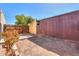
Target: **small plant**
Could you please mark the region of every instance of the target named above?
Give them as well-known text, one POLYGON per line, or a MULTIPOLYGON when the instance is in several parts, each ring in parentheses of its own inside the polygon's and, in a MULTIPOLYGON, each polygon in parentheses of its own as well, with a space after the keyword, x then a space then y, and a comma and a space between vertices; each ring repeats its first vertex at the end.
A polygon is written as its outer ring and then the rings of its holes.
POLYGON ((13 45, 18 41, 19 37, 19 35, 17 31, 15 30, 8 30, 2 33, 2 37, 4 38, 4 42, 3 47, 6 48, 6 55, 15 55, 15 53, 12 48, 13 45))

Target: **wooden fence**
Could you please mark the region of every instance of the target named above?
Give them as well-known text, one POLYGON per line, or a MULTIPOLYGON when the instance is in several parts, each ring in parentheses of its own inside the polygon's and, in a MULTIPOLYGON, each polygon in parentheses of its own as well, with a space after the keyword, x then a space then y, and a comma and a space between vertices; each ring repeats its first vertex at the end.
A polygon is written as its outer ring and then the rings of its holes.
POLYGON ((5 30, 14 30, 18 31, 19 34, 26 33, 30 32, 29 31, 29 28, 27 27, 18 26, 14 25, 5 25, 6 29, 5 27, 5 30))
POLYGON ((79 40, 79 11, 74 11, 76 12, 73 12, 61 15, 53 17, 48 17, 50 18, 43 19, 38 22, 40 24, 37 24, 37 34, 49 35, 50 36, 54 37, 63 38, 71 40, 79 40))

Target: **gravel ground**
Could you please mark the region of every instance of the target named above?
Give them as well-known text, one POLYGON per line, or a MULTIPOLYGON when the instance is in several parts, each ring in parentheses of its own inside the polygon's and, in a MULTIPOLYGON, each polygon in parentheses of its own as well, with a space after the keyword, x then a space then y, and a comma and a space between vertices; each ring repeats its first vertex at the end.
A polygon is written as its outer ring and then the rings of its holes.
POLYGON ((26 40, 20 41, 18 43, 18 49, 20 53, 21 56, 59 56, 59 55, 53 52, 49 51, 46 49, 32 42, 27 39, 26 40))
POLYGON ((26 56, 30 55, 31 56, 59 56, 57 55, 64 56, 79 56, 79 42, 67 40, 55 38, 49 37, 43 37, 39 36, 41 37, 32 37, 18 42, 18 48, 21 55, 26 56))
POLYGON ((0 44, 0 56, 5 56, 5 49, 2 48, 2 44, 0 44))
MULTIPOLYGON (((17 44, 19 53, 20 53, 20 56, 79 56, 79 42, 77 41, 67 40, 56 38, 41 36, 36 37, 38 36, 36 36, 34 36, 32 37, 20 40, 17 44)), ((0 56, 4 56, 5 50, 4 48, 3 50, 1 43, 0 46, 0 56)))

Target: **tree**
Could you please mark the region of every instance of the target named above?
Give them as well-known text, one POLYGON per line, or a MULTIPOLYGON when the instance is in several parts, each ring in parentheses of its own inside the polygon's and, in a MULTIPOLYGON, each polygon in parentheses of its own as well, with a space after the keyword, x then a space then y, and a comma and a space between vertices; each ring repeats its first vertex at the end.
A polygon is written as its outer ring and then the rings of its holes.
POLYGON ((30 16, 21 15, 17 15, 15 16, 16 20, 15 24, 21 26, 28 26, 28 24, 32 22, 34 19, 30 16))

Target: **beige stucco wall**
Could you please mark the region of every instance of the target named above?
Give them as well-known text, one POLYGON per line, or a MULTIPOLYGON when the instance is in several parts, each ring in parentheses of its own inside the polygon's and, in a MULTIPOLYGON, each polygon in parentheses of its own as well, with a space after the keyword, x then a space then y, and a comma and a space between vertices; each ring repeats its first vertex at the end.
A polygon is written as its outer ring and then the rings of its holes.
POLYGON ((36 20, 32 21, 29 25, 29 33, 34 34, 36 34, 36 26, 37 28, 36 24, 37 24, 36 20))

